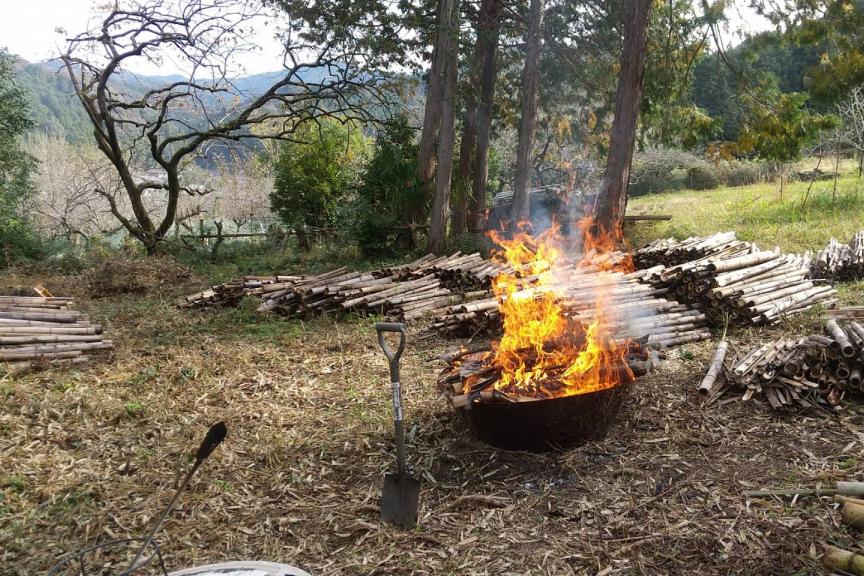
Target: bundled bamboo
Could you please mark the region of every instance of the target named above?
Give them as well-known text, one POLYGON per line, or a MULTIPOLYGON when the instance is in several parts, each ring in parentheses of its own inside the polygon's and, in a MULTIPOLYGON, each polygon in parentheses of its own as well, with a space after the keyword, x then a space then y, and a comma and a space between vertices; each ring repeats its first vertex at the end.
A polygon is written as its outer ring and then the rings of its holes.
POLYGON ((842 244, 836 238, 832 237, 824 249, 818 252, 812 266, 811 274, 813 278, 848 280, 864 278, 864 228, 855 234, 848 244, 842 244))
POLYGON ((701 239, 687 239, 684 249, 670 240, 650 244, 636 251, 641 261, 655 265, 654 271, 645 278, 654 286, 668 288, 673 298, 702 308, 713 325, 723 325, 729 320, 744 325, 770 324, 819 304, 829 306, 836 303, 836 293, 832 287, 808 278, 810 267, 810 255, 782 255, 779 250, 761 251, 753 244, 734 240, 734 232, 701 239), (681 262, 681 259, 695 254, 696 259, 681 262), (657 272, 657 262, 666 267, 657 272), (695 252, 685 246, 698 247, 695 252))
POLYGON ((829 320, 826 325, 826 334, 793 339, 784 338, 764 344, 739 356, 725 373, 726 389, 744 390, 743 400, 748 400, 757 395, 765 399, 774 410, 791 411, 810 406, 836 407, 848 392, 864 392, 864 379, 861 374, 864 367, 864 327, 853 321, 842 327, 836 320, 829 320))
POLYGON ((409 321, 440 312, 453 304, 485 295, 485 288, 502 269, 499 265, 483 259, 479 253, 464 255, 457 253, 443 258, 427 255, 409 264, 375 270, 363 273, 339 268, 317 275, 279 276, 246 276, 186 297, 179 303, 180 307, 202 307, 234 305, 247 295, 261 299, 259 310, 278 313, 290 317, 302 317, 330 312, 350 311, 380 314, 390 320, 409 321))
POLYGON ((112 341, 103 339, 102 326, 91 324, 84 314, 72 308, 73 301, 69 298, 55 297, 0 296, 0 362, 7 371, 18 372, 45 365, 53 366, 85 362, 93 353, 112 349, 112 341))
MULTIPOLYGON (((649 343, 659 346, 668 346, 708 339, 710 335, 706 328, 706 316, 699 311, 663 297, 669 290, 641 282, 646 278, 646 270, 629 273, 601 271, 596 259, 581 268, 572 262, 556 270, 555 280, 536 287, 526 278, 525 289, 512 295, 513 298, 527 297, 539 298, 548 293, 554 294, 566 317, 589 324, 598 314, 602 328, 618 340, 646 338, 649 343)), ((430 328, 443 335, 461 337, 481 334, 495 337, 503 330, 498 298, 490 297, 452 305, 432 317, 430 328)), ((606 258, 612 260, 620 258, 620 253, 612 253, 606 258)))

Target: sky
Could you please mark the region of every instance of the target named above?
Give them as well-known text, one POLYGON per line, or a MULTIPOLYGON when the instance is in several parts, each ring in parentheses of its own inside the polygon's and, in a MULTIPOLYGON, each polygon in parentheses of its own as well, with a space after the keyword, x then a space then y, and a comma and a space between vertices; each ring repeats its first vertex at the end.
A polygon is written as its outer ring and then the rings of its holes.
MULTIPOLYGON (((64 35, 56 31, 59 27, 71 34, 86 30, 93 17, 96 0, 2 0, 4 4, 4 15, 0 22, 0 46, 5 48, 31 62, 42 61, 56 56, 64 45, 64 35)), ((242 73, 253 74, 278 70, 281 66, 280 46, 271 33, 262 29, 255 34, 254 42, 261 47, 260 51, 243 55, 239 62, 242 73)), ((730 22, 722 38, 727 47, 738 42, 742 32, 756 32, 770 28, 770 24, 744 7, 734 7, 727 12, 730 22)), ((138 61, 132 71, 139 74, 170 74, 179 72, 179 67, 168 60, 159 65, 138 61)))
MULTIPOLYGON (((0 46, 30 62, 42 61, 56 57, 65 45, 65 37, 85 31, 98 19, 94 19, 94 6, 107 4, 104 0, 0 0, 3 4, 3 16, 0 20, 0 46), (67 34, 58 33, 57 28, 63 28, 67 34)), ((280 45, 273 37, 272 31, 268 32, 261 26, 254 39, 261 49, 256 54, 247 54, 239 61, 244 73, 253 74, 280 70, 282 63, 280 45)), ((156 66, 137 58, 132 72, 148 75, 165 75, 180 72, 179 67, 168 61, 156 66)))

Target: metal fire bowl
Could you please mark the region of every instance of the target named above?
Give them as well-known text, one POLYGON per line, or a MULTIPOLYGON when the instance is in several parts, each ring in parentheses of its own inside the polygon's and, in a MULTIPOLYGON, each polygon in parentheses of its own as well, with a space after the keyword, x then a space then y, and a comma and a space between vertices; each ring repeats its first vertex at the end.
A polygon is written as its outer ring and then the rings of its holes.
POLYGON ((580 395, 518 403, 500 402, 473 402, 469 409, 463 410, 477 438, 485 443, 507 450, 523 450, 537 452, 560 451, 575 447, 586 442, 604 438, 610 425, 614 422, 631 384, 625 382, 615 387, 580 395))

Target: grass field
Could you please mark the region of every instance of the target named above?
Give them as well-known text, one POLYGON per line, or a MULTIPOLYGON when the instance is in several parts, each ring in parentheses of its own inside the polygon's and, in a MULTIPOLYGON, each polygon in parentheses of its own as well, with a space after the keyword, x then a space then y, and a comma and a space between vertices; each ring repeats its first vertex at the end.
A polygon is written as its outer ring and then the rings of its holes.
MULTIPOLYGON (((706 408, 694 391, 713 353, 714 340, 672 350, 654 373, 638 381, 609 437, 559 455, 503 452, 473 441, 465 422, 446 405, 433 384, 442 365, 437 356, 459 345, 412 329, 402 366, 410 465, 423 482, 419 528, 404 533, 381 522, 377 506, 383 474, 394 467, 388 373, 369 318, 345 317, 298 321, 258 315, 251 300, 234 309, 196 311, 175 309, 174 298, 238 273, 300 272, 335 265, 327 252, 316 261, 288 252, 197 267, 197 274, 178 283, 160 283, 157 269, 141 294, 109 294, 96 298, 82 277, 29 269, 0 273, 0 286, 27 287, 39 282, 55 292, 72 295, 93 320, 102 323, 117 347, 109 357, 73 370, 47 370, 18 376, 0 375, 0 575, 43 574, 63 553, 97 541, 142 535, 170 497, 177 471, 210 423, 226 420, 229 438, 206 463, 159 538, 170 570, 228 559, 262 559, 297 564, 317 576, 440 574, 454 575, 541 574, 548 576, 658 574, 818 574, 823 542, 860 550, 856 535, 843 527, 828 498, 745 500, 740 490, 765 486, 823 486, 864 477, 864 409, 850 401, 838 418, 815 413, 777 416, 761 405, 728 399, 706 408)), ((832 233, 843 240, 864 223, 855 178, 843 177, 833 206, 828 183, 815 183, 807 209, 801 211, 802 184, 791 185, 781 204, 774 185, 634 198, 631 212, 672 213, 673 222, 635 228, 640 238, 736 229, 741 237, 790 250, 820 247, 832 233)), ((797 318, 778 327, 734 331, 734 343, 740 347, 812 329, 812 319, 797 318)), ((862 302, 860 285, 843 287, 845 300, 862 302)))
POLYGON ((636 225, 631 233, 634 244, 658 237, 674 236, 681 238, 717 231, 735 230, 740 238, 758 243, 762 248, 769 249, 776 245, 785 251, 819 250, 833 235, 843 242, 848 242, 853 233, 864 227, 864 179, 860 180, 850 172, 838 178, 836 194, 832 180, 814 182, 808 196, 809 182, 787 183, 781 200, 778 182, 731 188, 727 187, 702 191, 688 191, 641 196, 630 200, 628 207, 628 214, 670 214, 674 218, 669 222, 636 225))

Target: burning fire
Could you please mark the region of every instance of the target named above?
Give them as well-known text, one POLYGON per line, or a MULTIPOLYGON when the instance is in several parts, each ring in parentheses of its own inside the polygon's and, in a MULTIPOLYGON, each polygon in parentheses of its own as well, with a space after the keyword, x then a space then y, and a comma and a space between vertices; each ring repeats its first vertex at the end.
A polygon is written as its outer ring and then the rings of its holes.
POLYGON ((611 319, 604 313, 603 278, 609 271, 625 269, 633 264, 629 258, 622 262, 608 257, 616 246, 616 236, 591 234, 591 220, 583 220, 580 224, 583 234, 583 258, 575 263, 565 261, 565 247, 557 225, 535 236, 530 233, 528 225, 523 225, 510 239, 492 231, 491 237, 500 247, 493 257, 510 265, 514 273, 500 274, 493 283, 493 290, 499 301, 500 312, 503 319, 504 334, 493 353, 493 361, 501 370, 500 378, 494 387, 500 392, 535 397, 556 397, 578 395, 613 387, 621 383, 623 370, 629 378, 633 376, 624 360, 627 346, 620 346, 605 334, 604 324, 611 319), (591 277, 599 284, 585 288, 594 291, 594 315, 588 326, 566 316, 560 302, 563 297, 561 280, 563 275, 588 267, 606 272, 591 277))

